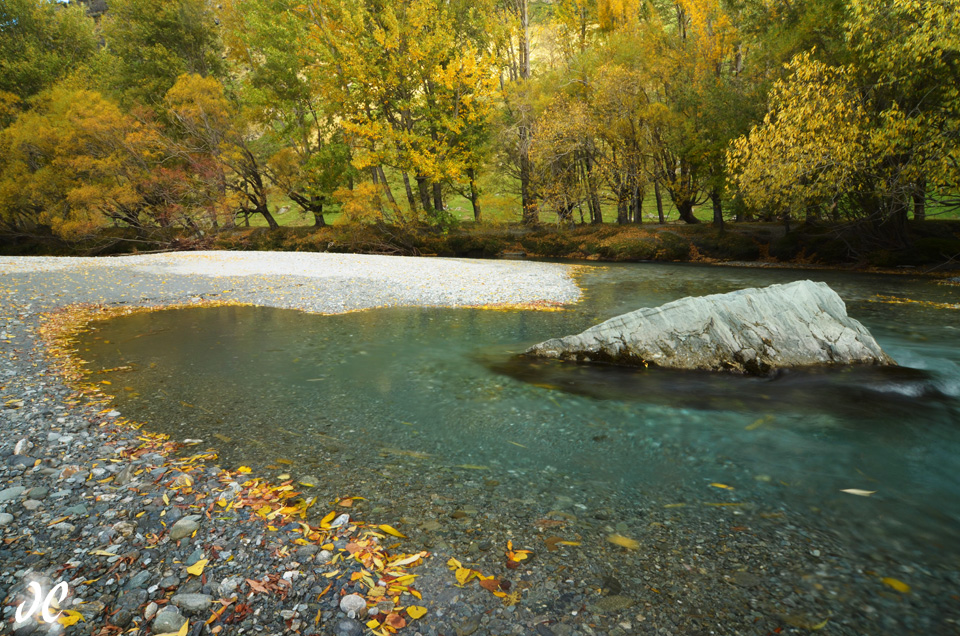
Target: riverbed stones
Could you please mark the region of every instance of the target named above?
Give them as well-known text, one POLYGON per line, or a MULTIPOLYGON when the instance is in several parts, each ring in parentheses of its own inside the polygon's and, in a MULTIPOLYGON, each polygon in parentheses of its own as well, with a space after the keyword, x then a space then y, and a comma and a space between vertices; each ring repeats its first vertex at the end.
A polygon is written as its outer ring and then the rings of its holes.
POLYGON ((185 611, 195 612, 203 610, 207 608, 213 600, 212 596, 204 594, 194 593, 187 593, 183 594, 176 594, 171 599, 171 603, 185 611))
POLYGON ((200 528, 200 515, 188 515, 178 520, 173 526, 170 531, 170 538, 173 540, 179 540, 189 536, 194 532, 200 528))
POLYGON ((527 350, 529 356, 586 362, 735 372, 762 375, 776 369, 807 366, 856 364, 895 365, 863 325, 848 316, 844 302, 828 285, 807 280, 783 285, 744 289, 730 293, 685 298, 654 308, 644 308, 610 319, 579 334, 545 341, 527 350))
POLYGON ((181 615, 180 611, 177 607, 167 606, 157 612, 152 624, 153 632, 158 634, 162 633, 177 632, 187 619, 181 615))
POLYGON ((15 486, 0 490, 0 503, 9 501, 14 499, 20 496, 25 492, 26 488, 22 486, 15 486))
POLYGON ((360 612, 366 608, 366 602, 364 598, 357 594, 348 594, 341 599, 339 606, 342 611, 352 618, 358 616, 360 612))

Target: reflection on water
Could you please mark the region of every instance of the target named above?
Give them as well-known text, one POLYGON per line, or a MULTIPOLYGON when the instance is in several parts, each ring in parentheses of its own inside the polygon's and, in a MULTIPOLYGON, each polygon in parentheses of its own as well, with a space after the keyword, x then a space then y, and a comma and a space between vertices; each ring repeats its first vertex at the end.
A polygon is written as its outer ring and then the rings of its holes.
POLYGON ((264 464, 282 456, 306 472, 320 473, 329 465, 417 456, 422 469, 468 464, 535 477, 549 470, 623 500, 636 493, 682 501, 710 481, 735 484, 744 497, 829 515, 838 531, 901 543, 911 550, 926 547, 954 552, 960 520, 960 342, 955 311, 869 302, 877 294, 956 303, 956 290, 924 281, 895 277, 642 264, 590 269, 582 277, 586 300, 565 312, 490 311, 463 309, 386 309, 340 316, 316 316, 290 311, 248 307, 180 310, 120 318, 88 335, 83 345, 94 370, 131 364, 134 371, 110 375, 122 412, 176 437, 200 437, 217 445, 227 464, 264 464), (800 279, 826 280, 847 302, 850 313, 869 327, 885 350, 907 368, 791 372, 767 379, 658 370, 640 371, 516 359, 516 354, 537 341, 578 331, 619 313, 680 298, 800 279), (841 493, 844 487, 878 491, 869 501, 841 493))

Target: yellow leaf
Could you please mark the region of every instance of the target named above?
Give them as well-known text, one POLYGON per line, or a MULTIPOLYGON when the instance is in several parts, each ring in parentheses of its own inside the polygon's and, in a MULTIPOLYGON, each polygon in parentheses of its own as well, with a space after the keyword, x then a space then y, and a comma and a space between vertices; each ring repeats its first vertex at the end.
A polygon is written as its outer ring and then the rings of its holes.
POLYGON ((168 496, 165 493, 162 497, 162 499, 165 505, 169 505, 170 501, 168 496))
POLYGON ((460 567, 462 568, 457 569, 455 575, 457 580, 460 585, 464 585, 468 582, 473 578, 473 570, 466 568, 460 567))
POLYGON ((407 538, 406 536, 391 526, 386 524, 382 524, 377 527, 382 531, 393 536, 401 538, 407 538))
POLYGON ((854 495, 867 497, 875 493, 877 491, 869 491, 858 489, 844 489, 840 491, 843 492, 854 495))
POLYGON ((375 619, 372 619, 366 623, 366 626, 371 629, 375 629, 379 627, 380 625, 379 621, 375 619))
POLYGON ((427 613, 427 608, 420 606, 408 606, 405 611, 413 619, 419 619, 427 613))
POLYGON ((329 525, 332 521, 336 515, 336 511, 332 511, 323 518, 320 523, 321 527, 329 527, 329 525))
POLYGON ((734 488, 730 486, 724 484, 718 483, 712 483, 708 485, 716 488, 733 490, 734 488))
POLYGON ((192 575, 197 576, 202 575, 205 565, 208 563, 208 559, 200 559, 194 565, 187 567, 187 572, 192 575))
POLYGON ((639 548, 639 543, 636 541, 627 537, 617 534, 608 535, 608 541, 614 544, 631 550, 635 550, 639 548))
POLYGON ((240 466, 237 470, 238 473, 244 474, 248 474, 252 472, 251 468, 247 466, 240 466))
POLYGON ((910 593, 911 589, 910 586, 903 582, 894 578, 887 577, 880 579, 883 583, 899 592, 906 594, 906 593, 910 593))
POLYGON ((558 545, 573 546, 580 546, 582 542, 576 541, 558 541, 557 543, 558 545))
POLYGON ((462 564, 457 559, 453 558, 450 558, 447 563, 447 564, 449 568, 454 570, 462 568, 462 564))
POLYGON ((68 627, 75 624, 79 621, 85 621, 81 613, 73 610, 64 610, 57 619, 57 622, 64 627, 68 627))
POLYGON ((809 629, 812 631, 819 630, 823 628, 828 624, 829 620, 829 618, 822 621, 822 622, 812 626, 809 629))
POLYGON ((113 553, 103 550, 94 550, 88 553, 99 556, 111 557, 118 556, 117 554, 113 553))

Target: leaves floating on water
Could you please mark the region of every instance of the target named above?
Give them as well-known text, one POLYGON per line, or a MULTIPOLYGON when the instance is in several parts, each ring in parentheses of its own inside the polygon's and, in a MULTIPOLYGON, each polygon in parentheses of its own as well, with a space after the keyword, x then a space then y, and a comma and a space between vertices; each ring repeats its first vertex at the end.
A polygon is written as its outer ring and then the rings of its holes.
POLYGON ((897 591, 905 594, 910 593, 911 587, 907 584, 897 579, 889 577, 885 577, 881 579, 884 584, 896 590, 897 591))
POLYGON ((844 489, 840 491, 842 492, 859 496, 868 497, 876 493, 876 491, 870 491, 858 489, 844 489))
POLYGON ((635 540, 619 534, 612 534, 607 537, 609 542, 630 550, 637 550, 640 544, 635 540))

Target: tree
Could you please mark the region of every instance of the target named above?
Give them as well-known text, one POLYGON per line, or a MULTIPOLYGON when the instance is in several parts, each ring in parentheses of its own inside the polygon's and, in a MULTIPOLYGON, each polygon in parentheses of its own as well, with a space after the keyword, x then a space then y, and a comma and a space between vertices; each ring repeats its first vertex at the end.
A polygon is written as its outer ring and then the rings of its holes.
MULTIPOLYGON (((0 95, 6 93, 15 96, 22 104, 30 97, 51 86, 86 60, 96 51, 97 41, 94 31, 94 24, 81 6, 65 6, 44 0, 3 0, 0 4, 0 95)), ((10 103, 12 98, 6 97, 5 102, 10 103)))
POLYGON ((91 236, 106 223, 135 228, 143 233, 148 227, 193 226, 192 211, 182 190, 183 174, 162 166, 161 139, 157 128, 124 113, 116 104, 95 92, 58 86, 35 97, 31 108, 0 134, 0 220, 7 232, 32 234, 49 232, 61 238, 75 240, 91 236))
POLYGON ((769 98, 770 107, 762 123, 752 128, 748 135, 738 138, 729 153, 729 168, 734 177, 734 183, 747 205, 757 210, 768 210, 786 219, 811 210, 835 210, 860 187, 858 171, 871 162, 865 105, 855 86, 855 70, 850 67, 832 67, 816 60, 810 52, 796 57, 788 66, 791 75, 775 84, 769 98))
POLYGON ((111 0, 109 10, 102 20, 102 33, 105 45, 98 61, 97 69, 100 83, 120 95, 127 104, 138 102, 149 105, 158 104, 182 74, 219 77, 223 70, 222 51, 212 4, 204 0, 111 0))
POLYGON ((327 98, 324 91, 325 67, 319 65, 308 43, 310 35, 310 23, 292 0, 251 0, 242 2, 229 2, 224 8, 225 38, 228 56, 238 68, 238 91, 263 137, 279 150, 266 162, 266 173, 272 182, 305 213, 313 216, 316 228, 325 225, 324 208, 331 200, 335 191, 350 184, 358 176, 351 164, 352 152, 339 118, 335 100, 327 98))
POLYGON ((825 209, 864 221, 863 232, 873 227, 874 239, 897 245, 907 244, 905 222, 910 208, 921 219, 928 188, 942 195, 954 194, 960 184, 960 90, 960 30, 954 18, 960 7, 958 0, 925 3, 908 0, 856 0, 850 3, 851 14, 846 27, 853 63, 837 67, 815 60, 812 52, 799 55, 788 67, 789 76, 778 84, 771 95, 770 108, 762 124, 737 141, 729 159, 741 194, 753 207, 770 208, 786 216, 825 209))
POLYGON ((245 215, 260 214, 272 230, 280 227, 268 208, 272 187, 266 175, 266 161, 277 149, 269 144, 265 146, 247 117, 227 95, 222 84, 217 79, 190 74, 180 76, 164 98, 165 116, 171 123, 172 132, 168 153, 198 170, 207 172, 209 187, 222 193, 227 199, 227 204, 245 215))

